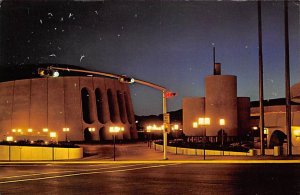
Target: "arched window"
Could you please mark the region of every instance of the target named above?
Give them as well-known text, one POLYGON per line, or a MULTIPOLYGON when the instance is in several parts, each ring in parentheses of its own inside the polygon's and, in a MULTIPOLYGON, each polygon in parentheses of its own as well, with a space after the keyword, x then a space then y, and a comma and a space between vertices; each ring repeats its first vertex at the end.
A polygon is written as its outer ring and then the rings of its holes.
POLYGON ((104 123, 103 106, 103 97, 100 89, 98 87, 95 91, 96 103, 97 113, 98 121, 103 124, 104 123))
POLYGON ((112 122, 116 122, 116 116, 114 106, 113 95, 111 89, 108 89, 107 92, 108 102, 110 115, 110 119, 112 122))
POLYGON ((122 91, 117 91, 117 95, 118 103, 120 118, 122 122, 122 123, 126 123, 125 109, 124 106, 124 97, 122 93, 120 92, 122 91))
POLYGON ((99 129, 99 138, 100 142, 103 142, 105 139, 105 131, 104 133, 105 129, 106 128, 102 127, 99 129))
POLYGON ((91 104, 90 97, 91 99, 89 92, 87 88, 82 88, 81 92, 82 108, 83 118, 84 122, 89 124, 93 123, 93 119, 91 117, 91 104))
POLYGON ((124 91, 124 96, 126 109, 127 117, 129 123, 131 124, 132 122, 130 104, 128 96, 124 91))

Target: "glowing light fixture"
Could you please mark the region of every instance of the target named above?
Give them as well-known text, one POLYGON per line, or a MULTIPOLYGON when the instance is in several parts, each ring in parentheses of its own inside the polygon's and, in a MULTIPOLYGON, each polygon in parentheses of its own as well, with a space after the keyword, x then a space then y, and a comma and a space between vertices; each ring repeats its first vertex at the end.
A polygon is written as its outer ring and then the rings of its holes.
POLYGON ((43 128, 43 132, 48 132, 48 128, 43 128))
POLYGON ((87 129, 91 132, 95 132, 95 128, 91 127, 90 127, 87 129))
POLYGON ((69 128, 63 128, 63 132, 69 132, 69 128))
POLYGON ((269 134, 269 132, 268 128, 264 128, 264 134, 267 135, 269 134))
POLYGON ((109 132, 112 133, 116 133, 123 132, 124 131, 124 127, 112 126, 114 127, 109 127, 109 132))
POLYGON ((198 126, 198 122, 193 122, 193 128, 197 128, 198 126))
POLYGON ((59 72, 57 71, 53 71, 53 77, 59 77, 59 72))
POLYGON ((50 137, 52 138, 56 138, 57 135, 56 132, 50 132, 50 137))
POLYGON ((172 127, 172 130, 176 130, 174 131, 179 130, 179 126, 180 125, 176 124, 172 127))
POLYGON ((210 125, 210 118, 204 117, 206 118, 199 118, 198 120, 198 124, 201 125, 210 125))
POLYGON ((220 125, 223 126, 225 125, 225 119, 220 119, 219 122, 220 125))
POLYGON ((32 129, 28 129, 28 132, 33 132, 33 130, 32 129))
POLYGON ((300 136, 300 129, 297 129, 293 131, 294 134, 296 138, 299 138, 300 136))
POLYGON ((11 142, 9 141, 13 141, 13 137, 11 136, 7 136, 6 139, 6 141, 11 142))

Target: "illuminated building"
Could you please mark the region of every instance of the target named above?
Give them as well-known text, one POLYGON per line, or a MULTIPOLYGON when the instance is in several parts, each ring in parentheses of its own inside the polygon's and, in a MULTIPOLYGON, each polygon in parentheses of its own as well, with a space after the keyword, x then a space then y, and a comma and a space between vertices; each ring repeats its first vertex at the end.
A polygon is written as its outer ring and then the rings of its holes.
POLYGON ((230 75, 221 75, 221 63, 216 63, 214 67, 214 74, 210 75, 205 78, 205 91, 206 97, 187 97, 183 99, 183 128, 185 135, 193 137, 204 136, 204 130, 206 131, 206 135, 210 141, 218 141, 218 137, 220 137, 220 131, 222 128, 225 132, 226 138, 228 140, 234 139, 239 136, 243 136, 250 130, 250 98, 246 97, 237 97, 237 80, 236 76, 230 75), (210 124, 205 127, 197 126, 197 128, 193 127, 193 123, 202 117, 210 118, 210 124), (219 123, 220 118, 225 120, 227 124, 221 126, 219 123))
MULTIPOLYGON (((185 134, 190 137, 200 137, 204 136, 204 129, 210 141, 220 141, 220 130, 223 129, 226 135, 225 140, 238 139, 250 134, 257 136, 254 140, 255 147, 259 148, 259 102, 250 102, 249 97, 237 97, 237 81, 236 76, 228 75, 221 75, 221 64, 214 65, 218 70, 212 75, 205 77, 205 91, 206 97, 187 97, 183 99, 183 130, 185 134), (210 124, 202 127, 197 121, 202 117, 210 118, 210 124), (220 119, 225 119, 225 125, 222 126, 218 123, 220 119)), ((283 146, 283 153, 286 154, 286 136, 285 99, 264 100, 265 123, 265 127, 264 131, 266 148, 272 148, 275 146, 283 146)), ((300 82, 291 87, 291 93, 292 103, 291 101, 292 138, 293 154, 300 154, 300 82)))
POLYGON ((59 141, 63 141, 67 136, 70 141, 89 141, 93 140, 97 141, 108 140, 113 139, 109 132, 109 127, 114 126, 119 126, 124 127, 124 132, 118 135, 118 139, 137 139, 137 134, 134 117, 134 113, 129 89, 127 84, 117 81, 119 80, 76 73, 59 73, 62 75, 56 78, 50 77, 41 77, 36 74, 38 67, 28 65, 21 68, 12 68, 6 73, 13 76, 4 79, 0 84, 0 132, 1 138, 9 136, 13 136, 15 140, 19 138, 26 139, 38 139, 47 140, 50 132, 55 132, 59 141), (94 128, 94 132, 89 130, 94 128))

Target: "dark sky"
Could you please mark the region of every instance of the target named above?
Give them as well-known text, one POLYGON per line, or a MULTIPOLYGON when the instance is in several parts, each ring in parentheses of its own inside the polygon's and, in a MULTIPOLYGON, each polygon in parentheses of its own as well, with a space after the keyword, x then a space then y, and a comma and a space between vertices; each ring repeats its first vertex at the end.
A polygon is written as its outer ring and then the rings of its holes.
MULTIPOLYGON (((257 31, 257 6, 255 1, 126 1, 27 1, 2 1, 0 9, 0 22, 1 26, 0 37, 0 65, 5 66, 44 63, 56 63, 76 65, 95 70, 127 75, 158 84, 178 93, 178 96, 168 101, 168 110, 180 110, 182 98, 189 96, 204 96, 204 79, 206 75, 212 74, 212 47, 216 46, 216 61, 222 63, 222 73, 238 75, 238 96, 247 96, 254 100, 258 100, 258 54, 257 31)), ((283 1, 264 1, 262 5, 265 99, 284 97, 284 32, 283 1)), ((289 8, 290 62, 291 70, 291 84, 299 82, 300 68, 300 46, 299 1, 289 1, 289 8)), ((152 89, 135 84, 131 88, 133 102, 136 114, 140 115, 157 114, 162 112, 161 93, 152 89)))

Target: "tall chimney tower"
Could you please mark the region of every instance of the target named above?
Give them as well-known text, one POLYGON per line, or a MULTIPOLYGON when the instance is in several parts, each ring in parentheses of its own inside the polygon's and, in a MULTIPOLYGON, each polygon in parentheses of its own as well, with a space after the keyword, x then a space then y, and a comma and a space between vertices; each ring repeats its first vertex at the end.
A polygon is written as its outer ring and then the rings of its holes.
POLYGON ((221 75, 221 63, 214 63, 214 75, 221 75))
POLYGON ((215 47, 213 47, 213 64, 214 68, 213 75, 221 75, 221 63, 216 63, 215 58, 215 47))

